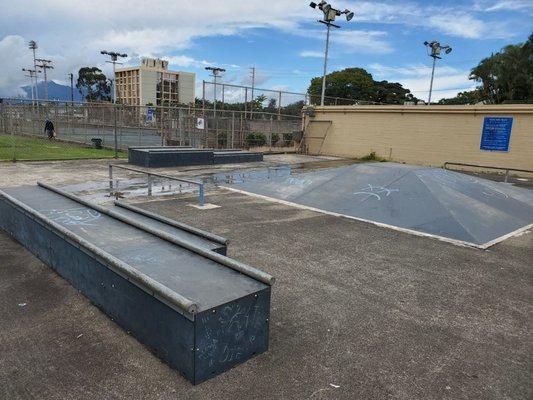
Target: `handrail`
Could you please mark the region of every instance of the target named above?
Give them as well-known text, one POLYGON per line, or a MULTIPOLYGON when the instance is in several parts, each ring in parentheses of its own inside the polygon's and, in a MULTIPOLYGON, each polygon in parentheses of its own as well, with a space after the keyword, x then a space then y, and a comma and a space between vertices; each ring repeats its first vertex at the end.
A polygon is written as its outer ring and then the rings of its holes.
POLYGON ((199 192, 199 197, 198 202, 200 207, 203 207, 205 204, 205 196, 204 183, 184 178, 180 178, 172 176, 146 171, 139 169, 116 164, 109 164, 109 188, 113 190, 113 168, 117 168, 139 173, 145 173, 148 177, 148 195, 151 196, 152 194, 152 176, 186 183, 198 186, 199 192))
POLYGON ((485 168, 499 170, 504 170, 505 172, 505 178, 504 182, 508 182, 509 171, 524 172, 533 174, 533 170, 530 170, 514 168, 505 167, 491 166, 483 165, 471 164, 455 162, 446 162, 442 165, 444 169, 448 169, 447 166, 450 165, 462 166, 478 168, 485 168))

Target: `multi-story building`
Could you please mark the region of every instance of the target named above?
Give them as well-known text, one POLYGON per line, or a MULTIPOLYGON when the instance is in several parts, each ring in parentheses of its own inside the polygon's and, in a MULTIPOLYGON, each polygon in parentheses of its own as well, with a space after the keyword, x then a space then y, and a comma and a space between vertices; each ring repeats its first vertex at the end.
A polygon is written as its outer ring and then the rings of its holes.
POLYGON ((129 67, 117 69, 115 77, 116 87, 116 97, 118 102, 128 105, 151 105, 176 106, 182 104, 194 103, 195 97, 195 74, 187 72, 175 71, 168 70, 168 61, 159 59, 143 58, 139 67, 129 67))

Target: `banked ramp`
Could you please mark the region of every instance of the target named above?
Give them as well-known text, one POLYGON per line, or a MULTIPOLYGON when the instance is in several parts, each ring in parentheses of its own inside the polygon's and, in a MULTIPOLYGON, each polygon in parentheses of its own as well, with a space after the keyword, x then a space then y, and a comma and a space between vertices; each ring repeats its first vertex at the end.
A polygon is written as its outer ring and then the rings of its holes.
POLYGON ((270 275, 247 265, 226 257, 226 239, 121 203, 108 207, 92 204, 54 187, 39 183, 39 186, 21 186, 0 190, 0 227, 63 277, 126 330, 194 384, 201 382, 267 350, 268 342, 270 302, 270 287, 274 280, 270 275))

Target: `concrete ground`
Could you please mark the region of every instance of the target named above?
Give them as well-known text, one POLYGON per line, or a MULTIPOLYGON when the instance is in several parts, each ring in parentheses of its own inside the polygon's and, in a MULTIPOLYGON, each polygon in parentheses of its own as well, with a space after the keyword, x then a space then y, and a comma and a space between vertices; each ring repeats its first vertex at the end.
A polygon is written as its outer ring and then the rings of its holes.
MULTIPOLYGON (((531 365, 532 336, 527 324, 531 321, 533 236, 530 232, 510 239, 485 251, 465 248, 356 221, 321 214, 218 189, 208 191, 207 201, 222 206, 216 209, 200 210, 187 206, 195 197, 149 201, 140 205, 145 208, 230 238, 229 255, 273 274, 278 279, 273 289, 269 351, 196 387, 167 367, 63 280, 5 234, 0 232, 0 399, 48 398, 55 399, 380 399, 527 399, 533 396, 531 365)), ((40 170, 30 163, 2 176, 0 183, 30 181, 46 172, 53 183, 80 183, 82 170, 59 164, 61 168, 47 164, 40 170)), ((84 171, 88 174, 106 177, 106 164, 96 163, 84 171)))

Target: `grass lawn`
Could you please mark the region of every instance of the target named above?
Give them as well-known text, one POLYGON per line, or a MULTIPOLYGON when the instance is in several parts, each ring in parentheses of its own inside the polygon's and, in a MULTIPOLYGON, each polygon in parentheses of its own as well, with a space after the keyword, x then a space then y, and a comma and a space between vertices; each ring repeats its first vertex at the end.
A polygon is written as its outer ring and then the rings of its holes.
MULTIPOLYGON (((112 158, 115 151, 107 149, 97 149, 85 147, 77 144, 58 141, 50 141, 45 138, 22 136, 2 135, 0 137, 0 161, 12 161, 14 156, 16 160, 57 160, 80 159, 103 158, 112 158)), ((126 152, 119 151, 119 157, 126 157, 126 152)))

